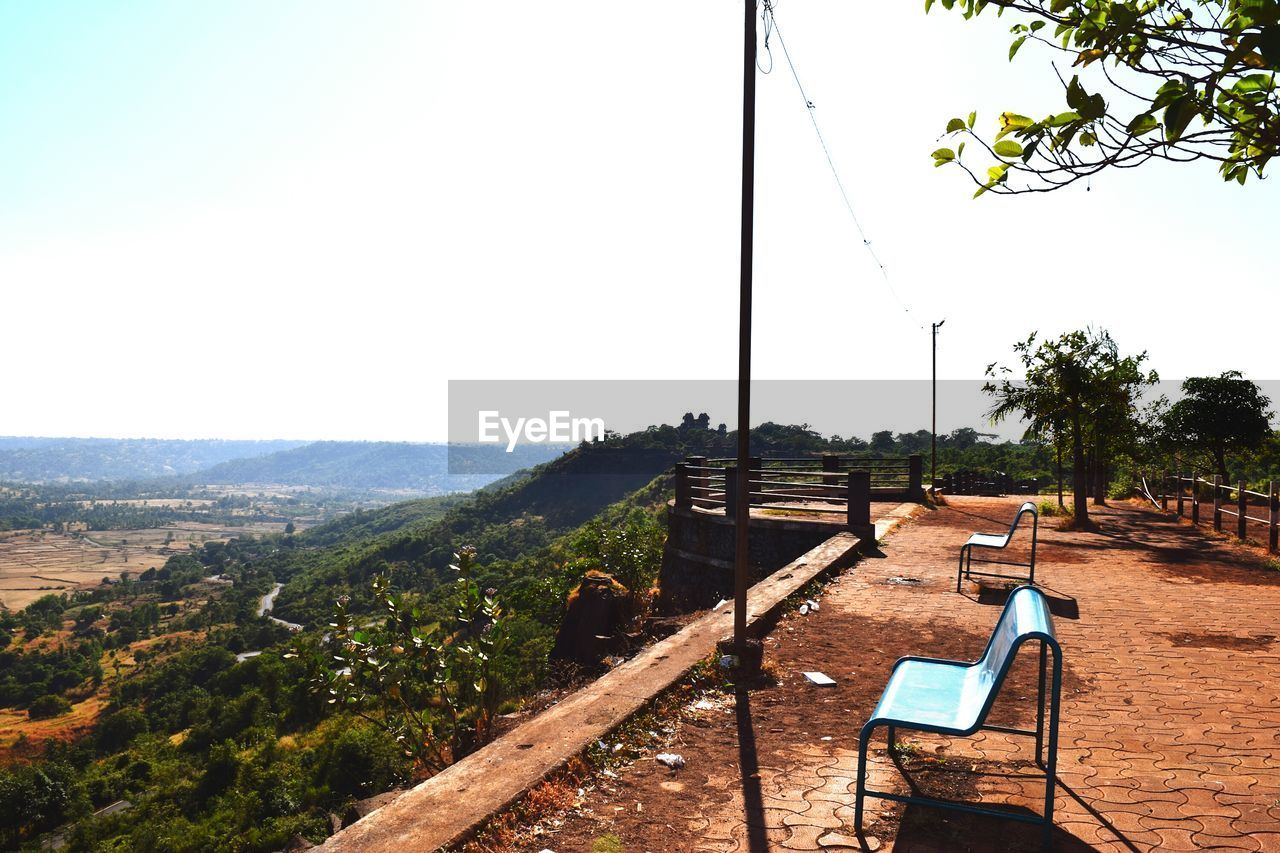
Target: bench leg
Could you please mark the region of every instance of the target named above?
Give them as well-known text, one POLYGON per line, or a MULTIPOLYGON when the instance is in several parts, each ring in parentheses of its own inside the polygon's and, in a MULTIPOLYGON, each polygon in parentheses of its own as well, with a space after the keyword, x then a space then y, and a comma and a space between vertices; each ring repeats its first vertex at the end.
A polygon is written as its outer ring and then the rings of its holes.
POLYGON ((860 735, 858 765, 855 798, 855 817, 854 826, 856 835, 861 837, 862 833, 863 806, 866 793, 867 758, 870 738, 874 728, 869 722, 861 731, 860 735))
POLYGON ((1048 648, 1047 643, 1040 641, 1038 693, 1036 733, 1036 763, 1043 769, 1047 766, 1043 759, 1044 733, 1046 693, 1046 671, 1048 648))
POLYGON ((968 550, 968 545, 963 545, 960 550, 956 589, 957 593, 961 592, 962 580, 964 572, 966 551, 968 550))
POLYGON ((1056 764, 1063 663, 1060 653, 1054 652, 1053 659, 1052 703, 1050 711, 1048 749, 1046 768, 1046 792, 1045 796, 1043 841, 1045 850, 1050 850, 1052 845, 1054 803, 1056 788, 1056 764))

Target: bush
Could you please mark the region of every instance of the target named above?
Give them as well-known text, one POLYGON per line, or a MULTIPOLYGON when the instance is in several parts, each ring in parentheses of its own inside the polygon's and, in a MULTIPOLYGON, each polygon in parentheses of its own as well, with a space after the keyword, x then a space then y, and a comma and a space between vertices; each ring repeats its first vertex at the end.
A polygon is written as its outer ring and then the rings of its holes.
POLYGON ((345 798, 365 798, 389 789, 395 785, 408 779, 410 772, 410 764, 402 749, 388 733, 368 725, 356 725, 344 728, 340 735, 330 744, 324 761, 320 763, 322 779, 332 793, 345 798))
POLYGON ((1054 517, 1064 513, 1057 503, 1056 499, 1052 500, 1041 500, 1038 505, 1037 509, 1039 517, 1054 517))
POLYGON ((71 711, 72 707, 70 702, 58 695, 46 695, 33 700, 28 709, 29 718, 33 720, 56 717, 71 711))
POLYGON ((102 719, 97 728, 96 734, 99 748, 103 753, 108 754, 122 750, 138 735, 146 733, 149 729, 147 718, 138 710, 128 707, 102 719))

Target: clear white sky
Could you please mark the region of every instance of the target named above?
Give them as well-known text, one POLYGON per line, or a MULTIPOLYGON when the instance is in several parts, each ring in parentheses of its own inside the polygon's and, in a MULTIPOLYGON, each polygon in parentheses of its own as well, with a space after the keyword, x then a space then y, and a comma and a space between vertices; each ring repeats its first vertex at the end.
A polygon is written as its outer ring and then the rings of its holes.
MULTIPOLYGON (((555 3, 295 0, 207 2, 44 0, 0 5, 0 356, 8 371, 0 434, 441 440, 448 378, 729 378, 735 375, 741 4, 728 0, 649 4, 594 0, 555 3)), ((782 0, 777 17, 859 214, 911 315, 888 292, 852 230, 782 57, 759 85, 756 373, 761 378, 927 378, 929 320, 945 318, 940 375, 973 379, 1033 328, 1049 334, 1088 324, 1107 326, 1126 350, 1150 349, 1152 365, 1168 378, 1238 368, 1257 379, 1274 372, 1276 184, 1222 185, 1210 166, 1148 168, 1094 179, 1091 191, 973 201, 960 172, 934 169, 928 155, 948 118, 975 108, 988 127, 1003 108, 1041 114, 1062 103, 1046 54, 1028 48, 1007 64, 1010 19, 987 14, 972 23, 912 1, 782 0)))

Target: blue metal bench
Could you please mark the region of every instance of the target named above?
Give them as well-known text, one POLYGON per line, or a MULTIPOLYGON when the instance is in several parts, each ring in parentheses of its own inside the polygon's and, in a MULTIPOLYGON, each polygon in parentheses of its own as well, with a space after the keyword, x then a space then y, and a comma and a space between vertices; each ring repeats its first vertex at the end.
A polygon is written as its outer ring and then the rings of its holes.
POLYGON ((1038 535, 1038 510, 1033 502, 1027 501, 1021 505, 1008 531, 1000 534, 973 533, 961 548, 956 592, 960 592, 963 579, 967 579, 976 576, 1019 580, 1034 585, 1034 577, 1037 539, 1038 535), (1031 545, 1029 562, 1006 561, 991 559, 973 559, 973 548, 979 548, 1000 550, 1007 547, 1018 527, 1023 516, 1029 514, 1032 519, 1031 545), (1024 566, 1029 568, 1029 575, 1025 578, 1019 576, 989 572, 974 571, 970 568, 973 562, 1013 566, 1024 566))
POLYGON ((906 656, 895 663, 888 683, 872 715, 861 731, 855 809, 855 829, 861 835, 864 798, 869 797, 941 807, 970 813, 1043 824, 1046 849, 1051 840, 1062 671, 1062 654, 1054 632, 1048 600, 1036 587, 1022 586, 1011 592, 982 657, 974 663, 906 656), (877 726, 885 726, 891 756, 895 745, 895 729, 900 728, 964 737, 981 729, 1036 737, 1036 763, 1047 772, 1043 816, 1001 811, 959 802, 870 790, 866 786, 866 764, 871 735, 877 726), (1040 641, 1038 698, 1036 728, 1029 730, 985 724, 986 718, 1020 646, 1031 639, 1040 641), (1045 732, 1047 659, 1050 648, 1054 651, 1046 751, 1045 732))

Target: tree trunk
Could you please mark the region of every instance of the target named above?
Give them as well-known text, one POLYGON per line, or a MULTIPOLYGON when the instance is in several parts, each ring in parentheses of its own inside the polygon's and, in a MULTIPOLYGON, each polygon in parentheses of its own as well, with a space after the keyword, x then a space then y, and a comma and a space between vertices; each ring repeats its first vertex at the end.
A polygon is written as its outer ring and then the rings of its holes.
POLYGON ((1106 505, 1107 477, 1106 451, 1104 433, 1100 425, 1095 426, 1096 444, 1094 451, 1094 486, 1093 501, 1094 505, 1106 505))
POLYGON ((1219 447, 1214 449, 1214 454, 1217 472, 1222 478, 1222 483, 1227 484, 1231 482, 1227 474, 1225 459, 1225 453, 1223 448, 1219 447))
POLYGON ((1088 512, 1087 487, 1088 481, 1084 445, 1081 429, 1080 407, 1077 401, 1072 410, 1072 449, 1073 471, 1073 512, 1074 520, 1077 525, 1084 525, 1088 523, 1088 512))
POLYGON ((1057 489, 1058 505, 1060 509, 1065 509, 1063 477, 1063 464, 1062 460, 1063 454, 1062 449, 1061 438, 1059 435, 1055 440, 1057 476, 1057 489))

